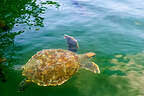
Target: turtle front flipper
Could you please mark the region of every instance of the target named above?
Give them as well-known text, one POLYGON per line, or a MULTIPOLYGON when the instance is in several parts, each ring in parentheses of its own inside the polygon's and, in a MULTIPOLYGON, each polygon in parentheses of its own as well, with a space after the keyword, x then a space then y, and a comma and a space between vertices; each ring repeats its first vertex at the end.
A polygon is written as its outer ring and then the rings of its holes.
POLYGON ((79 54, 80 62, 80 68, 82 68, 90 71, 94 73, 98 73, 99 74, 100 73, 100 69, 99 69, 98 65, 93 62, 90 61, 90 59, 91 57, 97 55, 95 53, 91 52, 87 53, 84 54, 80 55, 79 54))
POLYGON ((98 66, 98 65, 93 62, 88 62, 90 63, 86 63, 81 66, 80 67, 90 71, 94 73, 96 73, 100 74, 100 70, 98 66))
POLYGON ((91 71, 95 73, 96 73, 100 74, 100 70, 98 66, 98 65, 93 62, 91 62, 91 67, 89 68, 90 70, 91 71))
POLYGON ((25 91, 26 88, 31 84, 31 80, 25 79, 21 81, 18 87, 18 90, 16 91, 21 92, 25 91))
POLYGON ((68 47, 68 51, 69 50, 73 52, 77 52, 77 51, 79 47, 77 40, 73 37, 68 35, 65 35, 64 33, 64 38, 66 39, 68 47))

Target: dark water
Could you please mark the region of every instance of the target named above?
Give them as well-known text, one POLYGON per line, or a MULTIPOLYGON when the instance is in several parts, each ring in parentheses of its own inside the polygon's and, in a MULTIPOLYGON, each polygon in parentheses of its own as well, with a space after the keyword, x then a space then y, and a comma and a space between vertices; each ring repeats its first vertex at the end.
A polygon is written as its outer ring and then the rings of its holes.
MULTIPOLYGON (((7 81, 5 82, 0 82, 0 96, 38 96, 42 95, 47 96, 144 96, 144 90, 143 85, 144 77, 144 52, 143 54, 144 46, 144 10, 144 4, 143 0, 108 0, 104 1, 100 0, 56 0, 61 5, 58 9, 54 6, 44 5, 46 8, 44 12, 39 12, 41 6, 36 7, 36 5, 27 2, 33 2, 30 0, 26 0, 24 3, 20 2, 20 7, 16 7, 14 11, 10 8, 14 8, 17 4, 18 1, 9 2, 9 0, 3 0, 4 1, 0 3, 8 5, 2 7, 9 8, 10 12, 6 9, 0 13, 5 18, 12 17, 14 18, 4 19, 7 23, 3 28, 1 32, 1 52, 2 56, 8 60, 2 63, 3 73, 7 81), (66 43, 63 37, 64 33, 73 36, 78 40, 80 48, 78 53, 95 52, 97 56, 93 58, 93 61, 99 65, 101 71, 101 75, 94 74, 90 72, 85 70, 81 70, 72 77, 69 81, 64 84, 60 86, 54 87, 40 87, 35 84, 33 84, 22 93, 16 92, 17 87, 19 83, 24 77, 21 76, 21 70, 18 70, 17 66, 25 64, 31 56, 35 54, 38 50, 46 49, 59 48, 66 49, 66 43), (27 8, 32 5, 35 9, 31 10, 31 15, 34 17, 26 19, 26 17, 21 18, 25 14, 30 14, 28 12, 22 13, 20 10, 27 8), (15 22, 19 19, 28 22, 15 22), (12 37, 12 33, 16 32, 21 31, 12 37), (8 31, 10 35, 2 36, 8 31), (40 16, 44 19, 34 19, 36 18, 40 18, 40 16), (34 24, 38 25, 32 26, 34 24)), ((39 2, 35 3, 39 5, 39 2)))

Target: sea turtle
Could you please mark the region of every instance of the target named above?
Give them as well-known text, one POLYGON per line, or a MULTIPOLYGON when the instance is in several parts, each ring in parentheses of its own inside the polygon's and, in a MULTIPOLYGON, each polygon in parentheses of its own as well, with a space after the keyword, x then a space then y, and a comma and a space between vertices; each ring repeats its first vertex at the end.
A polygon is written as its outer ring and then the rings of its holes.
POLYGON ((25 85, 31 82, 35 83, 40 86, 53 86, 60 85, 66 82, 71 76, 79 70, 77 69, 83 68, 91 71, 95 73, 100 73, 100 71, 98 65, 93 62, 91 62, 89 58, 95 55, 95 53, 91 52, 83 54, 78 54, 76 53, 78 48, 78 44, 76 39, 70 36, 66 35, 64 35, 65 40, 66 39, 68 47, 68 50, 60 49, 45 49, 43 50, 38 52, 30 58, 26 64, 22 66, 23 72, 22 70, 22 75, 26 77, 26 79, 20 83, 20 86, 22 90, 24 89, 25 85))

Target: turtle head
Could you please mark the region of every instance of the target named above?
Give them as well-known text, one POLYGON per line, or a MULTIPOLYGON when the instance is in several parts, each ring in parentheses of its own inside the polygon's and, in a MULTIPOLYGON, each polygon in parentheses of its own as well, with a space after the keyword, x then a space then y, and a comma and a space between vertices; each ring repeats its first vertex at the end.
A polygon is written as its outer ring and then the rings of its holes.
POLYGON ((84 55, 89 58, 90 58, 96 55, 96 53, 92 52, 87 52, 89 53, 85 53, 84 55))
POLYGON ((86 53, 79 56, 80 58, 80 68, 82 68, 90 71, 94 73, 98 73, 99 75, 100 71, 98 65, 93 62, 92 62, 90 58, 96 55, 95 53, 91 52, 87 53, 86 53))

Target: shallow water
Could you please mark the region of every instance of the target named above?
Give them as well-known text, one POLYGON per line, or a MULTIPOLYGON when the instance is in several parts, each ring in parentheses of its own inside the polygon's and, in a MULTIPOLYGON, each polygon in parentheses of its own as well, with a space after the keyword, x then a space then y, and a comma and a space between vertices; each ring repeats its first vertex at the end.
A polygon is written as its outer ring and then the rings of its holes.
POLYGON ((13 43, 4 53, 7 58, 7 62, 4 62, 6 66, 5 73, 7 80, 5 83, 0 82, 0 92, 1 96, 37 96, 41 95, 50 96, 144 96, 143 90, 144 90, 142 81, 144 80, 144 71, 143 73, 144 65, 143 59, 144 55, 143 51, 144 49, 144 31, 143 33, 144 27, 144 2, 141 0, 124 0, 118 1, 110 0, 106 1, 98 0, 56 0, 61 5, 58 9, 53 6, 46 6, 47 8, 44 14, 40 14, 44 19, 44 27, 40 27, 34 26, 30 30, 28 24, 18 24, 18 26, 15 26, 9 31, 14 32, 20 30, 26 31, 16 36, 13 43), (40 87, 35 84, 33 84, 22 93, 16 92, 17 87, 19 83, 24 77, 21 76, 21 70, 15 69, 15 66, 23 65, 27 62, 29 58, 37 52, 43 49, 47 49, 58 48, 67 49, 66 42, 63 37, 64 34, 70 35, 74 37, 78 40, 80 47, 78 53, 95 52, 96 56, 92 60, 99 65, 101 71, 101 75, 91 73, 91 72, 85 70, 81 70, 72 77, 69 81, 64 84, 60 86, 54 87, 40 87))

